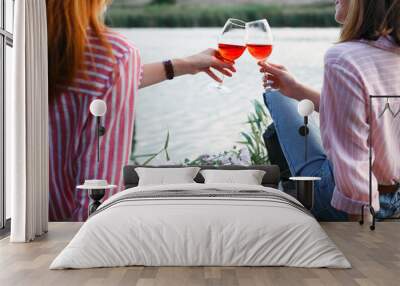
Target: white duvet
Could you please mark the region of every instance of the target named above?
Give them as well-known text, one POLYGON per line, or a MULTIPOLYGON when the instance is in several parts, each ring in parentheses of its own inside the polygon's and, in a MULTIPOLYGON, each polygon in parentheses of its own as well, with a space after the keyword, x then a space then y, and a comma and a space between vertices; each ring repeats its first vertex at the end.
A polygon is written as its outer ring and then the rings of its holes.
POLYGON ((136 265, 147 266, 272 266, 350 268, 350 264, 313 217, 290 205, 254 198, 181 198, 159 198, 128 201, 112 204, 117 200, 134 192, 180 190, 201 190, 213 188, 220 190, 263 190, 296 202, 294 199, 278 190, 257 186, 218 184, 187 184, 133 188, 117 194, 102 204, 103 210, 91 217, 81 228, 74 238, 52 263, 49 269, 109 267, 132 266, 136 265))

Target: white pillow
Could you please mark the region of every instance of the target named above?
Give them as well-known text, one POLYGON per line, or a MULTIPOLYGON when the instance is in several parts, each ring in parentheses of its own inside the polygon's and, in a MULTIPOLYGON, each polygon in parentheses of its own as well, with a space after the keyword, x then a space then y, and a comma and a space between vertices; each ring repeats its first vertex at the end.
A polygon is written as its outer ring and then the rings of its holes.
POLYGON ((159 185, 180 184, 195 183, 194 179, 200 170, 201 169, 197 167, 177 168, 151 168, 139 167, 135 169, 139 177, 139 181, 138 185, 140 186, 159 185))
POLYGON ((263 177, 266 173, 265 171, 257 170, 202 170, 200 173, 202 174, 205 180, 205 184, 220 183, 246 184, 247 185, 261 185, 263 177))

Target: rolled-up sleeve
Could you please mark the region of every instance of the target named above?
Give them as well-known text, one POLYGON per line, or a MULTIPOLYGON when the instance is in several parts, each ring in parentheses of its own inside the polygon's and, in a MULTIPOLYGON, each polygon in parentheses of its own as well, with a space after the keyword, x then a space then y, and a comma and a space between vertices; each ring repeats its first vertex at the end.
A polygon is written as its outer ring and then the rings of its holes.
MULTIPOLYGON (((365 93, 365 89, 361 80, 357 75, 357 71, 348 66, 337 63, 327 63, 325 66, 325 73, 324 84, 321 97, 321 130, 322 140, 329 159, 333 166, 335 182, 336 186, 331 203, 334 208, 350 214, 359 214, 362 206, 369 201, 369 147, 368 143, 369 137, 369 96, 365 93)), ((372 175, 373 199, 373 205, 375 210, 379 210, 379 194, 377 190, 377 179, 372 175)))

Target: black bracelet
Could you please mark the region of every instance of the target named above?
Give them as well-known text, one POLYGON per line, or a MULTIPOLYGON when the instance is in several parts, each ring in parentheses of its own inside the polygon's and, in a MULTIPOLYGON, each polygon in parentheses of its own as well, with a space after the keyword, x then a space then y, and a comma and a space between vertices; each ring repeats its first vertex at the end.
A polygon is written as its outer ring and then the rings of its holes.
POLYGON ((164 67, 166 76, 167 79, 170 80, 174 79, 175 75, 174 68, 171 60, 168 60, 163 62, 164 67))

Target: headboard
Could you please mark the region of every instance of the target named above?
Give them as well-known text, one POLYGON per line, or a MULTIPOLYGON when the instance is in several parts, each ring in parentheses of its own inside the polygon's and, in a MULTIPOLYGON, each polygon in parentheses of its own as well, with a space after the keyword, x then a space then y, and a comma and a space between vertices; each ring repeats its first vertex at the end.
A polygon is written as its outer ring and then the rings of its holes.
MULTIPOLYGON (((262 170, 266 172, 265 176, 263 177, 262 184, 263 186, 268 187, 277 188, 280 180, 280 171, 279 166, 275 165, 245 166, 232 166, 229 165, 225 166, 217 166, 219 167, 211 166, 198 166, 203 170, 207 169, 230 170, 262 170)), ((131 165, 128 166, 124 167, 124 173, 123 171, 125 189, 136 187, 138 185, 139 179, 138 175, 134 169, 138 167, 155 168, 178 168, 183 166, 149 166, 131 165)), ((204 177, 199 173, 194 180, 198 183, 204 183, 204 177)))

